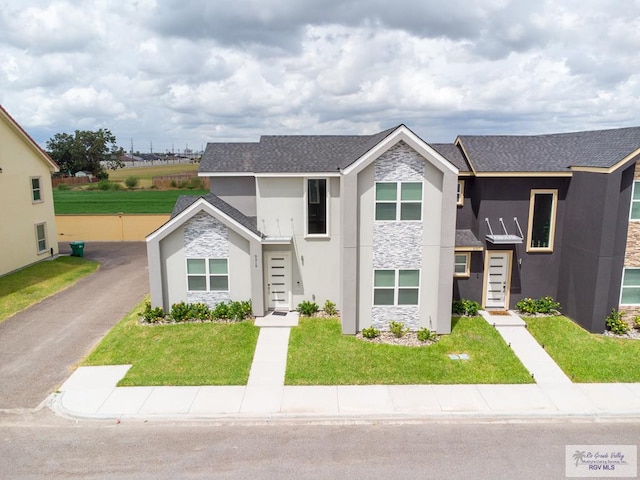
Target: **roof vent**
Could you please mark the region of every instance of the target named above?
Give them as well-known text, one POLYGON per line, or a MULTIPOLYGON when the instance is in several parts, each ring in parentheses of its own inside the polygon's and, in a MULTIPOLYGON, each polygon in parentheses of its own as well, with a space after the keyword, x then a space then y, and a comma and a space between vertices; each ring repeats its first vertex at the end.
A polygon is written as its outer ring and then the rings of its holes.
POLYGON ((489 231, 489 234, 485 237, 487 241, 493 244, 498 244, 502 245, 507 244, 523 244, 524 236, 518 221, 517 217, 514 217, 514 222, 518 232, 519 236, 515 234, 509 234, 502 218, 499 218, 499 222, 501 226, 504 233, 502 234, 494 234, 494 233, 488 218, 484 218, 486 223, 489 231))

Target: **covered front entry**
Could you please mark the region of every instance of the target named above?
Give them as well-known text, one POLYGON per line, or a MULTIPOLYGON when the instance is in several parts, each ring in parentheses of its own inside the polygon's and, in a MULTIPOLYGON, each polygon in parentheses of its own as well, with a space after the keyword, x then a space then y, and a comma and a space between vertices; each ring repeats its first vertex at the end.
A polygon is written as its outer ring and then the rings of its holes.
POLYGON ((291 256, 290 252, 273 252, 267 254, 267 288, 268 310, 291 310, 291 256))
POLYGON ((511 269, 512 251, 496 251, 486 250, 484 270, 485 274, 484 280, 483 299, 484 308, 489 309, 501 309, 505 310, 509 308, 509 297, 511 278, 511 269))

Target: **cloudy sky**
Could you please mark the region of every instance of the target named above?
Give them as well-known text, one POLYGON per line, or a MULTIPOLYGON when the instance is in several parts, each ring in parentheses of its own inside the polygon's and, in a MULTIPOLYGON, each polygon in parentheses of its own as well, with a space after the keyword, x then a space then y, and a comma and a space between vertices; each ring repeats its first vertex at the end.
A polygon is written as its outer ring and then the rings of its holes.
POLYGON ((452 142, 457 134, 529 134, 640 125, 640 0, 191 0, 0 0, 0 102, 42 146, 54 133, 109 128, 126 150, 153 151, 200 149, 208 141, 257 140, 260 134, 369 134, 404 122, 427 142, 452 142))

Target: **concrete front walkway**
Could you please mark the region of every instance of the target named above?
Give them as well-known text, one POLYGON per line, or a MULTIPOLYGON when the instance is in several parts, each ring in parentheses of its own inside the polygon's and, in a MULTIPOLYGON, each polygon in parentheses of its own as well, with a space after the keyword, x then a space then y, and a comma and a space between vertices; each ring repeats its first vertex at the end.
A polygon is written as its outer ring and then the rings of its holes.
POLYGON ((290 327, 297 324, 297 314, 291 313, 286 316, 267 316, 255 322, 261 327, 248 384, 244 386, 162 387, 115 387, 131 366, 80 367, 62 386, 59 393, 51 399, 51 407, 61 414, 89 418, 154 418, 187 419, 206 418, 240 420, 300 418, 330 420, 339 420, 368 417, 393 419, 471 417, 484 418, 527 417, 531 418, 591 416, 602 417, 640 417, 640 384, 572 384, 542 349, 534 346, 522 320, 514 315, 498 319, 494 316, 485 316, 495 326, 536 379, 537 384, 515 385, 409 385, 333 386, 283 386, 290 327))

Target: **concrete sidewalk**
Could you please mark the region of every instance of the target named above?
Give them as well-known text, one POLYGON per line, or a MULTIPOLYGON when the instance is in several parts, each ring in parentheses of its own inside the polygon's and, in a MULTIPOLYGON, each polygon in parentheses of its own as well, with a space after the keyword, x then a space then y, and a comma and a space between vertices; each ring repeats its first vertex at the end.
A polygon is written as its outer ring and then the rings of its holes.
POLYGON ((304 418, 311 419, 321 418, 326 421, 359 418, 391 418, 396 419, 470 417, 484 418, 541 417, 640 417, 640 384, 573 384, 527 331, 522 320, 514 314, 500 317, 482 313, 487 320, 495 326, 524 364, 533 374, 536 384, 514 385, 408 385, 332 386, 284 386, 288 341, 291 326, 297 325, 297 314, 292 312, 284 316, 268 316, 257 320, 255 324, 261 327, 248 384, 244 386, 156 387, 115 387, 131 366, 79 367, 51 399, 51 407, 59 413, 76 417, 108 419, 141 418, 189 419, 207 418, 239 420, 304 418))

